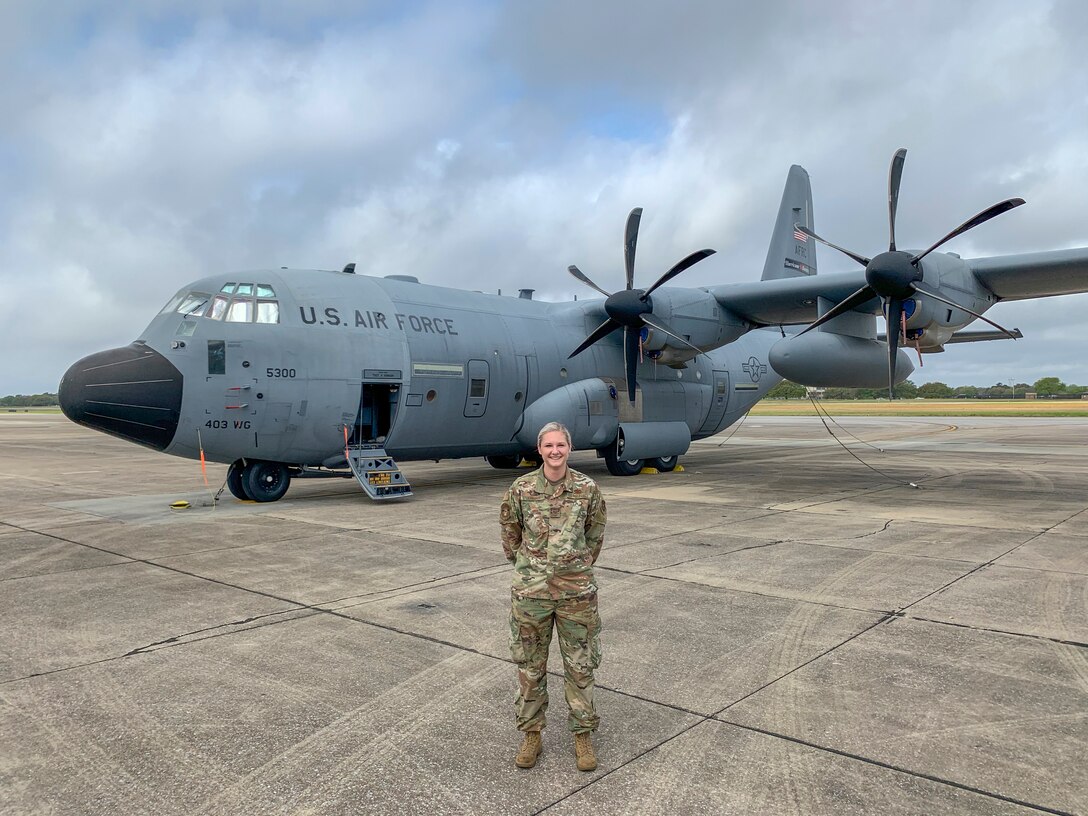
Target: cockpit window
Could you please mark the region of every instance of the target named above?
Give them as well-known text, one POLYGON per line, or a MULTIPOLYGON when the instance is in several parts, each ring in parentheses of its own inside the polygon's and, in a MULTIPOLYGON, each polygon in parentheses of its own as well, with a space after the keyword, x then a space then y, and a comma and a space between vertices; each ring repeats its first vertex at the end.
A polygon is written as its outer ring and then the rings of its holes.
POLYGON ((257 304, 256 323, 268 323, 272 324, 279 323, 279 306, 277 301, 271 301, 259 300, 257 304))
POLYGON ((271 285, 263 284, 226 282, 214 297, 202 292, 180 292, 163 308, 163 313, 176 312, 188 317, 204 317, 228 322, 278 324, 280 312, 274 289, 271 285), (254 292, 259 299, 254 298, 254 292))
POLYGON ((226 312, 229 299, 222 295, 217 295, 213 300, 211 309, 206 316, 212 319, 218 320, 222 320, 226 312))
POLYGON ((226 322, 252 322, 253 318, 253 300, 246 298, 236 298, 232 298, 226 317, 226 322))
POLYGON ((196 316, 202 313, 204 307, 208 302, 210 298, 208 294, 196 292, 191 292, 184 297, 177 308, 177 312, 187 316, 196 316))
POLYGON ((163 308, 160 312, 160 314, 164 314, 174 312, 177 307, 188 292, 182 291, 174 296, 163 308))

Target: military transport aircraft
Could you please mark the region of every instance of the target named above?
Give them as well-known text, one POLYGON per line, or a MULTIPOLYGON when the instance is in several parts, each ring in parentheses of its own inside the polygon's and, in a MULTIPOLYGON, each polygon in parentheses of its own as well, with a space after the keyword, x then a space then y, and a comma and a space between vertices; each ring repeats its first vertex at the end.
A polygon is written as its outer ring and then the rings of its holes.
POLYGON ((634 272, 640 208, 627 218, 624 247, 625 287, 610 294, 573 265, 568 271, 605 298, 554 304, 421 284, 408 274, 375 278, 354 274, 354 263, 339 271, 277 269, 209 276, 181 288, 132 345, 87 356, 68 369, 58 389, 62 408, 71 420, 172 455, 229 463, 227 484, 236 497, 272 502, 283 496, 292 478, 354 474, 373 499, 411 495, 396 461, 484 456, 494 468, 514 467, 534 450, 537 429, 556 419, 571 429, 575 449, 595 449, 614 475, 634 475, 646 464, 671 471, 692 440, 714 435, 741 417, 783 377, 811 386, 894 386, 914 370, 903 345, 933 354, 949 343, 1021 336, 981 316, 998 301, 1088 292, 1088 248, 966 260, 938 246, 1024 201, 1013 198, 988 208, 921 252, 896 249, 895 220, 905 149, 894 155, 889 176, 889 249, 869 258, 825 241, 814 233, 809 175, 799 165, 790 168, 761 281, 692 288, 665 285, 714 250, 689 254, 645 289, 635 287, 634 272), (864 270, 817 275, 815 241, 821 241, 854 259, 864 270), (995 329, 963 332, 977 318, 995 329), (878 334, 877 316, 884 313, 886 330, 878 334))

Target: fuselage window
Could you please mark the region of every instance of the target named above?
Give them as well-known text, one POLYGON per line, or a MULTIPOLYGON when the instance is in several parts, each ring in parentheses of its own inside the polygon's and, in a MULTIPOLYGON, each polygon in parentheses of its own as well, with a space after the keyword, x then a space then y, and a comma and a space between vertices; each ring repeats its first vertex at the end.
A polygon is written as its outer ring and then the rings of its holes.
POLYGON ((208 340, 208 375, 221 375, 225 374, 225 368, 226 346, 225 341, 219 340, 208 340))
POLYGON ((470 397, 479 398, 486 396, 486 380, 482 379, 472 378, 470 381, 470 397))
POLYGON ((206 316, 212 319, 218 320, 222 320, 226 312, 229 298, 218 294, 213 300, 211 308, 206 316))
POLYGON ((253 318, 253 301, 246 298, 234 298, 229 307, 226 318, 226 322, 252 322, 253 318))
POLYGON ((257 284, 257 289, 256 293, 258 298, 272 298, 276 297, 273 287, 267 284, 257 284))
POLYGON ((200 314, 210 298, 207 294, 197 292, 193 292, 186 295, 177 308, 177 312, 187 316, 194 316, 200 314))
POLYGON ((274 324, 279 322, 279 309, 277 301, 262 301, 257 301, 256 323, 267 323, 274 324))
POLYGON ((253 283, 239 283, 235 292, 236 295, 241 296, 252 296, 254 287, 253 283))

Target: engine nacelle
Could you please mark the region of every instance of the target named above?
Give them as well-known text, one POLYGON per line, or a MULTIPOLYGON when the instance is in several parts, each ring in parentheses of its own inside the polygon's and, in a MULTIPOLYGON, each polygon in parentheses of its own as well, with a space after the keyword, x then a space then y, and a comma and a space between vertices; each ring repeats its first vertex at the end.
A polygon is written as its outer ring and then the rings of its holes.
MULTIPOLYGON (((785 337, 771 348, 768 357, 770 365, 781 376, 798 384, 815 387, 856 387, 873 388, 886 387, 888 383, 888 353, 886 345, 880 341, 821 331, 813 331, 801 336, 785 337)), ((915 368, 910 359, 901 348, 897 353, 896 372, 896 383, 906 380, 915 368)))
POLYGON ((535 450, 537 446, 537 433, 547 422, 558 421, 567 427, 571 435, 572 447, 576 449, 596 449, 604 446, 615 439, 619 428, 619 413, 616 390, 598 377, 575 382, 545 394, 526 408, 522 425, 517 434, 517 439, 526 450, 535 450))
MULTIPOLYGON (((653 315, 698 349, 710 350, 734 341, 750 328, 744 321, 721 307, 712 294, 701 289, 661 287, 652 294, 653 315)), ((647 336, 643 345, 650 358, 666 365, 681 364, 696 356, 695 350, 663 332, 647 327, 647 336)))
MULTIPOLYGON (((996 297, 978 282, 964 262, 954 253, 933 253, 922 260, 923 283, 946 298, 967 307, 980 314, 996 303, 996 297)), ((923 352, 928 349, 939 350, 958 331, 976 319, 967 312, 923 295, 917 295, 904 301, 908 344, 917 343, 923 352)))

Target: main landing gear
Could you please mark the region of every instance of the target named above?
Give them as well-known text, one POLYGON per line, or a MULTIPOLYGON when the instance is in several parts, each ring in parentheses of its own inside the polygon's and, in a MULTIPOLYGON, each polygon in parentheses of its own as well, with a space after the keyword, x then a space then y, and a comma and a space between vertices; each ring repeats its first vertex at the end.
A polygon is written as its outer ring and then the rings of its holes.
POLYGON ((621 437, 601 451, 607 468, 610 474, 616 476, 631 476, 639 474, 646 467, 653 468, 660 472, 672 472, 678 465, 678 455, 641 459, 624 459, 624 449, 623 438, 621 437))
POLYGON ((285 464, 261 460, 238 460, 230 465, 227 477, 227 487, 234 496, 240 500, 250 500, 260 502, 271 502, 282 498, 290 485, 291 475, 285 464))

